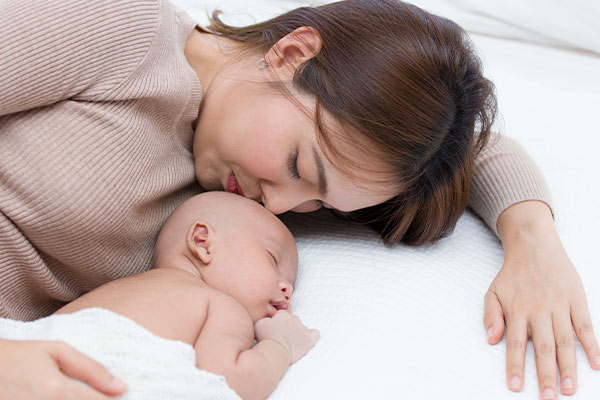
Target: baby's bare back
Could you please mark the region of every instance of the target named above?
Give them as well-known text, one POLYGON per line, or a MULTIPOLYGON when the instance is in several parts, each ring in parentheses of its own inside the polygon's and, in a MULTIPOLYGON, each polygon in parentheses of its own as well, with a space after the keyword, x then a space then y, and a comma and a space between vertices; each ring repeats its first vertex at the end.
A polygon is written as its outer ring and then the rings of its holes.
POLYGON ((167 339, 178 340, 188 343, 193 346, 207 318, 210 301, 218 301, 222 294, 204 284, 200 279, 185 271, 170 268, 150 270, 130 277, 119 279, 101 286, 75 300, 58 310, 57 313, 71 313, 85 308, 98 307, 107 309, 131 319, 148 329, 155 334, 167 339))

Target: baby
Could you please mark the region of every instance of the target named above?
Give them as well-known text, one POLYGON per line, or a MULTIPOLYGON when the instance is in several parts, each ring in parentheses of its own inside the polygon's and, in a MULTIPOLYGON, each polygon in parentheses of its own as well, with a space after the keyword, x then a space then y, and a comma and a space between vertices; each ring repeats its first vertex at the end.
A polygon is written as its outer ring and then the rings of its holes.
POLYGON ((108 283, 84 295, 60 309, 57 313, 71 313, 94 307, 100 307, 129 318, 160 337, 185 342, 195 347, 196 367, 224 376, 229 386, 244 399, 264 399, 271 393, 289 366, 307 353, 319 339, 319 331, 305 327, 298 318, 288 312, 297 270, 297 251, 293 237, 281 221, 257 203, 243 197, 223 192, 208 192, 187 200, 168 218, 157 239, 152 270, 108 283))

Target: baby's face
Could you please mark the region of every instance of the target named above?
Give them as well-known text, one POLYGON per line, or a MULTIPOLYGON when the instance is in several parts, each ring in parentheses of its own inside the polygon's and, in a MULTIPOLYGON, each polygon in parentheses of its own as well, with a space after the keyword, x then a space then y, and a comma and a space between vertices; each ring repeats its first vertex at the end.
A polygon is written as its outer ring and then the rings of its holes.
POLYGON ((297 249, 293 236, 280 220, 255 202, 251 207, 246 208, 236 215, 230 216, 232 223, 226 237, 220 237, 221 245, 213 254, 212 266, 227 272, 222 276, 219 289, 233 297, 246 307, 254 322, 266 317, 271 317, 280 309, 288 309, 297 273, 298 263, 297 249))

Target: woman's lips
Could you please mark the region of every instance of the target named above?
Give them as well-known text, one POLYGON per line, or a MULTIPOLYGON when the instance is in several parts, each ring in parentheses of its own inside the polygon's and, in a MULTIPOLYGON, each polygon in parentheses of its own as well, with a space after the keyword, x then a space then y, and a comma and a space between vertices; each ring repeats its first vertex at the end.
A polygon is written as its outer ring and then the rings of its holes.
POLYGON ((244 194, 236 178, 234 173, 233 172, 229 175, 225 189, 228 192, 244 196, 244 194))

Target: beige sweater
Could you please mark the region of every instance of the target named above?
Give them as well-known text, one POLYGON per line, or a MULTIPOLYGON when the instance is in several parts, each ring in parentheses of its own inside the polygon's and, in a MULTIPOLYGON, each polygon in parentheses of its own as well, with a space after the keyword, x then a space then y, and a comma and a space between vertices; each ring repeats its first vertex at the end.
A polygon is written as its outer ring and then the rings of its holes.
MULTIPOLYGON (((184 43, 196 23, 164 0, 55 0, 0 1, 0 237, 0 315, 26 320, 46 315, 85 292, 110 280, 140 272, 149 267, 155 238, 166 217, 185 199, 201 190, 195 180, 192 150, 192 121, 197 117, 202 93, 198 79, 183 54, 184 43)), ((522 148, 504 138, 479 158, 472 193, 471 206, 493 230, 499 213, 510 204, 527 199, 549 199, 544 180, 522 148)))

